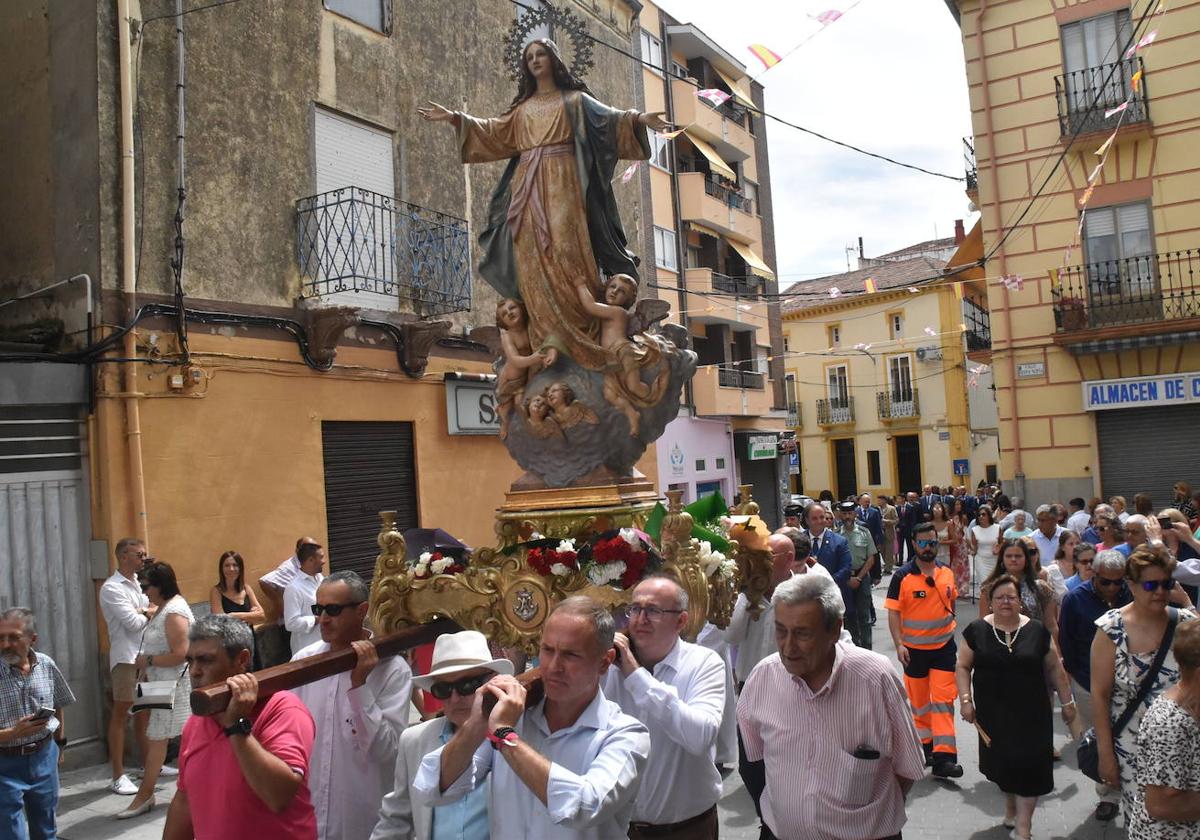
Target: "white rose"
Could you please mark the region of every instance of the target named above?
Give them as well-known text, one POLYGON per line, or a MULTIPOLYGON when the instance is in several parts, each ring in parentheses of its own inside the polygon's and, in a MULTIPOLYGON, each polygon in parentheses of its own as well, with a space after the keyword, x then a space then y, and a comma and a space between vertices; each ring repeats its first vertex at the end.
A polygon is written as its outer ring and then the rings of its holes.
POLYGON ((454 563, 453 559, 444 557, 440 559, 432 561, 430 565, 433 574, 441 574, 454 563))
POLYGON ((606 584, 608 579, 605 566, 598 564, 593 564, 587 570, 587 577, 592 584, 599 586, 606 584))
POLYGON ((735 560, 730 559, 724 561, 721 565, 721 574, 727 578, 733 578, 737 569, 737 564, 735 560))
POLYGON ((567 539, 559 542, 558 546, 556 547, 555 551, 559 553, 570 552, 575 553, 575 544, 573 539, 567 539))
POLYGON ((611 563, 605 564, 604 567, 607 573, 607 582, 619 581, 626 570, 626 564, 622 561, 619 561, 611 563))
POLYGON ((619 537, 629 544, 633 549, 637 550, 641 548, 641 542, 639 537, 633 528, 621 528, 619 531, 619 537))
POLYGON ((418 562, 414 568, 414 574, 418 577, 423 577, 428 573, 429 567, 427 563, 422 562, 418 562))
POLYGON ((551 567, 551 573, 556 576, 564 576, 569 575, 572 570, 569 567, 562 563, 554 563, 551 567))
POLYGON ((427 551, 420 554, 419 559, 419 564, 424 565, 429 565, 432 559, 432 553, 427 551))

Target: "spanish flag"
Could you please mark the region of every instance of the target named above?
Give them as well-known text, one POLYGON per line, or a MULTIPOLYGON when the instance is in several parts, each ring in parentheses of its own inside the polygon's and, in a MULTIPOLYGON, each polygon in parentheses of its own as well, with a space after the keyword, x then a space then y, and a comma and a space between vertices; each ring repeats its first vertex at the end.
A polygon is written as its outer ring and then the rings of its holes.
POLYGON ((877 292, 877 282, 872 278, 867 278, 864 283, 864 290, 866 293, 873 294, 877 292))
POLYGON ((748 47, 750 52, 763 63, 765 69, 769 69, 780 62, 783 59, 779 55, 765 46, 760 44, 753 44, 748 47))

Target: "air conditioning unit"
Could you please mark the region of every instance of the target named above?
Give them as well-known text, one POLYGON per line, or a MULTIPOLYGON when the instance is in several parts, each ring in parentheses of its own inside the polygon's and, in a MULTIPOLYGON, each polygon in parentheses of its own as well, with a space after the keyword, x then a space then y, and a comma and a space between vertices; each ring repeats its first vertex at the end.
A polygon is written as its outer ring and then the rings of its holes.
POLYGON ((926 347, 918 347, 916 350, 916 356, 919 361, 927 362, 940 361, 944 357, 940 347, 930 346, 926 347))

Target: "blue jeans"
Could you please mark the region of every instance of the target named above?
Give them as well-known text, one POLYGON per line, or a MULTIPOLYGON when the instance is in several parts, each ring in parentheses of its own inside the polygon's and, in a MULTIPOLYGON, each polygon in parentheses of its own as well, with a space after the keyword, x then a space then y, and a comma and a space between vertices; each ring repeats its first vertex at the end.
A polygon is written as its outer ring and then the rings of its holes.
POLYGON ((59 749, 53 740, 37 752, 27 756, 0 756, 0 836, 7 838, 28 838, 32 840, 56 840, 56 811, 59 793, 58 762, 59 749))

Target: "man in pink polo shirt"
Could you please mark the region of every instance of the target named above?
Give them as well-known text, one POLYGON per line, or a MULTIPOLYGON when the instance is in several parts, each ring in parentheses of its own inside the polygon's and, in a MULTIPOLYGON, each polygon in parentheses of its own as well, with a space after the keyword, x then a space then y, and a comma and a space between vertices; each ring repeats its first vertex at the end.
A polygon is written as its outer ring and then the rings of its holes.
POLYGON ((253 638, 249 626, 227 615, 208 615, 196 621, 190 629, 188 658, 193 686, 200 687, 225 681, 232 692, 227 711, 216 717, 191 716, 182 733, 177 792, 169 807, 163 840, 215 840, 232 837, 285 838, 292 840, 317 840, 316 819, 305 779, 316 730, 311 716, 297 696, 282 690, 260 701, 257 680, 249 671, 253 638))

